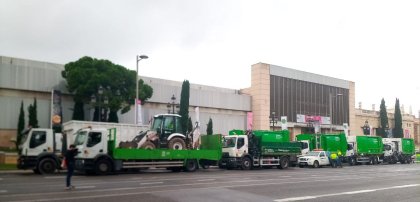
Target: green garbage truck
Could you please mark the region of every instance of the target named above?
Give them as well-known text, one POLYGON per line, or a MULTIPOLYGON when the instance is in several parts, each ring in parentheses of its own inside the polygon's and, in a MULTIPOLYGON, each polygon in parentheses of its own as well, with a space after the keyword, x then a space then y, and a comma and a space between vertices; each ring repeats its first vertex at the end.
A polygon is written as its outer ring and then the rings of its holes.
POLYGON ((363 164, 361 163, 371 164, 373 165, 381 162, 381 158, 383 155, 384 148, 383 146, 382 137, 376 136, 348 136, 347 139, 348 145, 348 149, 350 154, 347 158, 349 161, 354 162, 357 164, 363 164))
POLYGON ((228 135, 223 138, 223 150, 222 158, 219 163, 219 167, 230 169, 240 168, 244 170, 248 170, 253 168, 277 166, 277 168, 284 169, 297 162, 297 156, 301 154, 301 146, 299 142, 291 142, 289 131, 285 130, 279 131, 266 131, 264 130, 254 131, 231 130, 228 135))
POLYGON ((347 148, 348 148, 346 137, 344 133, 339 133, 337 134, 300 134, 296 135, 296 141, 298 141, 302 143, 302 154, 306 154, 308 151, 312 151, 315 149, 321 149, 325 151, 336 152, 340 151, 343 155, 347 152, 347 148))
POLYGON ((415 156, 415 147, 414 140, 410 138, 384 138, 382 139, 384 146, 383 162, 385 162, 390 164, 394 164, 398 162, 402 163, 400 164, 412 163, 414 154, 415 156))
MULTIPOLYGON (((199 135, 199 143, 197 147, 193 146, 193 140, 198 138, 185 135, 185 144, 181 141, 168 148, 167 140, 171 138, 174 133, 166 125, 167 117, 174 120, 169 120, 174 123, 179 123, 180 115, 167 114, 165 115, 156 115, 152 123, 151 129, 145 133, 144 131, 132 135, 132 141, 126 141, 120 137, 131 135, 125 133, 124 127, 118 127, 110 129, 100 128, 88 128, 78 131, 75 140, 75 145, 79 152, 76 157, 76 164, 75 169, 81 171, 94 174, 105 174, 132 169, 163 168, 174 171, 179 171, 184 170, 190 172, 195 171, 201 165, 204 169, 211 165, 216 165, 220 159, 222 154, 222 146, 221 135, 199 135), (162 141, 162 134, 166 137, 162 141), (160 143, 164 140, 165 144, 160 143)), ((171 129, 176 130, 176 125, 171 129)))

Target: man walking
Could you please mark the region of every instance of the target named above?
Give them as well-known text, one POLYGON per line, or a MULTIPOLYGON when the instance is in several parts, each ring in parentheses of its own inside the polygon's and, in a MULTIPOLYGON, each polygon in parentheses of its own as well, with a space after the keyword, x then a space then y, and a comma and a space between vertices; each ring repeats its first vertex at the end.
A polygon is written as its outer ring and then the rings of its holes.
POLYGON ((75 157, 78 153, 78 151, 74 144, 70 145, 68 150, 66 151, 65 155, 65 159, 67 166, 68 172, 67 170, 66 185, 66 189, 69 190, 74 189, 75 187, 71 185, 71 179, 74 172, 75 161, 75 157))

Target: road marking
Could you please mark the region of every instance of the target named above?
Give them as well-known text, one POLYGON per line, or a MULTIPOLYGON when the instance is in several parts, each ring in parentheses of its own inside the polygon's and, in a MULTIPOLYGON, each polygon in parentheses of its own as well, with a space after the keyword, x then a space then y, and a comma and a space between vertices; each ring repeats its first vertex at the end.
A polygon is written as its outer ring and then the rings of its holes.
POLYGON ((420 184, 410 184, 408 185, 404 185, 388 187, 375 189, 363 190, 358 190, 354 191, 337 193, 331 194, 317 195, 313 196, 309 196, 297 197, 288 198, 273 200, 276 202, 282 202, 299 201, 311 199, 321 198, 326 197, 344 195, 352 195, 356 194, 367 193, 371 192, 380 191, 392 189, 398 189, 410 187, 415 187, 420 186, 420 184))
POLYGON ((0 180, 3 180, 3 178, 0 178, 0 180))
POLYGON ((147 183, 140 183, 140 185, 150 185, 159 184, 163 184, 163 182, 149 182, 147 183))
POLYGON ((62 179, 67 177, 65 176, 47 176, 43 178, 47 179, 62 179))
POLYGON ((5 190, 0 190, 0 193, 7 193, 9 191, 5 190))
POLYGON ((209 181, 214 181, 216 179, 200 179, 202 180, 197 180, 198 182, 209 181))
POLYGON ((97 186, 77 186, 74 188, 79 189, 87 189, 94 188, 97 186))

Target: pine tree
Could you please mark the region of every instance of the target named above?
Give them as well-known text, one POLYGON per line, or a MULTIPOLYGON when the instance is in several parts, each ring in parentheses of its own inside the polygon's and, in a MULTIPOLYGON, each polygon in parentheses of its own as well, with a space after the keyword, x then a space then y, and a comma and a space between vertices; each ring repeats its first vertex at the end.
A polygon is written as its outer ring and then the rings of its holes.
POLYGON ((182 133, 185 135, 188 129, 189 108, 190 87, 189 81, 185 79, 182 85, 181 95, 180 104, 180 108, 179 115, 181 115, 181 123, 182 133))
POLYGON ((400 108, 399 99, 396 99, 395 108, 394 119, 395 123, 393 131, 393 137, 396 138, 402 138, 403 136, 402 121, 402 117, 400 108))
POLYGON ((212 135, 213 133, 213 126, 212 119, 210 118, 208 123, 207 126, 207 130, 206 128, 207 135, 212 135))
POLYGON ((84 103, 79 101, 75 101, 73 113, 72 118, 72 120, 77 120, 84 121, 84 103))
POLYGON ((382 98, 380 106, 380 126, 377 131, 377 134, 382 137, 386 137, 386 131, 388 128, 388 121, 387 112, 385 104, 384 98, 382 98))
POLYGON ((15 142, 16 146, 16 149, 18 149, 18 145, 20 144, 22 136, 21 132, 24 130, 25 126, 24 111, 23 106, 23 102, 22 100, 21 104, 19 116, 17 129, 16 144, 15 142))

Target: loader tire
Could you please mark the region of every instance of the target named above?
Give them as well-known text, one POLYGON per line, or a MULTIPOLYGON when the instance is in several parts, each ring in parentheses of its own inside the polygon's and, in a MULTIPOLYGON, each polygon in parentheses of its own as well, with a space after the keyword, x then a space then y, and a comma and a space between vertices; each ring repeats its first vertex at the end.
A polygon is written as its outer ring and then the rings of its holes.
POLYGON ((170 149, 177 150, 181 150, 186 149, 186 145, 185 141, 182 138, 176 137, 172 139, 168 142, 168 148, 170 149))
POLYGON ((156 148, 155 144, 154 143, 150 141, 146 141, 142 146, 141 148, 143 149, 152 150, 156 148))

